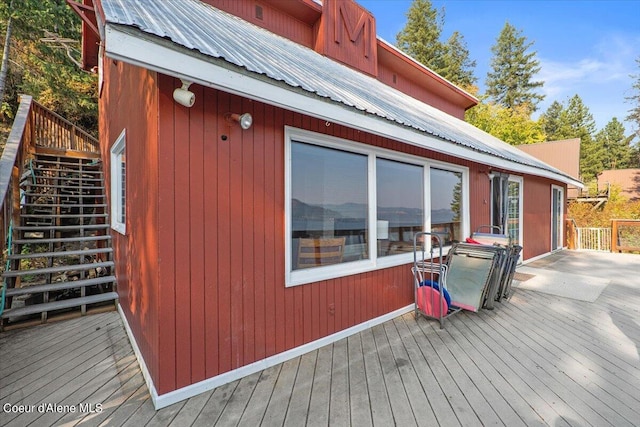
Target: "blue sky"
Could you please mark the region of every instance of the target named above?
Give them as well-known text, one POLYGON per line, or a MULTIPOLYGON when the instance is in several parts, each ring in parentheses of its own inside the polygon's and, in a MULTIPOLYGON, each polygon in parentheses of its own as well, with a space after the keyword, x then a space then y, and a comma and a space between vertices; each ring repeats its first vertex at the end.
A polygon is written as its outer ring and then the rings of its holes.
MULTIPOLYGON (((535 42, 530 49, 536 51, 542 68, 538 78, 545 82, 542 92, 547 96, 539 106, 538 114, 545 111, 553 101, 564 102, 577 93, 594 116, 598 129, 603 128, 614 116, 623 121, 632 105, 623 98, 632 94, 631 88, 633 81, 629 74, 640 74, 640 68, 635 61, 640 57, 640 0, 612 1, 532 1, 432 0, 432 4, 438 9, 445 8, 445 20, 442 37, 445 41, 456 29, 462 34, 468 46, 471 58, 477 62, 475 73, 482 94, 492 55, 491 49, 504 25, 507 21, 521 31, 528 41, 535 42)), ((396 34, 406 25, 406 15, 412 0, 355 0, 375 15, 378 36, 395 45, 396 34)), ((631 124, 624 122, 627 133, 631 133, 631 124)))

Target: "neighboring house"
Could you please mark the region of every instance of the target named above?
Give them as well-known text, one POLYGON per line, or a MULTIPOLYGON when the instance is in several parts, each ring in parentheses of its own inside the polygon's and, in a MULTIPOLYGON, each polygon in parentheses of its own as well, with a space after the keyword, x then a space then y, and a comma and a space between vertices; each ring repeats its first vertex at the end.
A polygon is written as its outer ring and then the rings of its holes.
POLYGON ((542 162, 462 121, 465 111, 478 100, 376 37, 374 17, 353 1, 271 0, 165 0, 85 0, 83 59, 87 68, 97 67, 100 77, 100 142, 110 188, 114 252, 120 306, 157 409, 295 356, 412 310, 411 242, 413 233, 424 228, 445 231, 446 243, 466 238, 481 225, 500 224, 524 247, 525 261, 562 248, 566 185, 581 185, 574 177, 542 162), (309 256, 317 252, 331 257, 309 256))
POLYGON ((613 185, 620 187, 622 195, 633 201, 640 200, 640 169, 619 169, 617 170, 603 170, 597 177, 598 187, 606 187, 613 185))
MULTIPOLYGON (((579 168, 580 158, 580 146, 581 142, 580 138, 574 138, 572 139, 553 141, 531 144, 519 145, 518 148, 527 153, 560 170, 577 180, 580 178, 579 168)), ((580 195, 581 189, 573 185, 569 184, 567 190, 567 195, 570 200, 576 198, 580 195)))

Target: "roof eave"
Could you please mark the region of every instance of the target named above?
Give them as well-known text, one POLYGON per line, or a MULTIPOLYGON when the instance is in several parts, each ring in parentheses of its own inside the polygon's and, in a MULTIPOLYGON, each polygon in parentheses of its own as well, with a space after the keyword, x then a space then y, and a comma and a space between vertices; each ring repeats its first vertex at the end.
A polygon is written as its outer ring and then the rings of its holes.
POLYGON ((292 87, 262 75, 243 70, 226 62, 177 45, 168 40, 144 33, 136 28, 107 23, 105 30, 105 52, 108 57, 168 75, 227 92, 320 119, 430 150, 495 167, 548 178, 582 188, 583 184, 579 181, 561 174, 501 158, 441 139, 427 133, 344 105, 292 87))

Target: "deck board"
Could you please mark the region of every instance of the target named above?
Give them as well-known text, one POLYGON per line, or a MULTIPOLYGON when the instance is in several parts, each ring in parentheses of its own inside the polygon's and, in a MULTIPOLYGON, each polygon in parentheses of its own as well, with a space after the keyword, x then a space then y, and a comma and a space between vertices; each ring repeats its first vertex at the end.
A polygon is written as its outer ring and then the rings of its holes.
POLYGON ((309 406, 308 417, 308 426, 327 426, 329 421, 330 386, 331 378, 332 346, 325 346, 317 350, 316 366, 314 374, 309 406))
POLYGON ((446 320, 444 330, 435 322, 410 313, 216 389, 156 411, 117 312, 108 312, 0 334, 0 360, 13 362, 0 366, 0 404, 37 404, 45 402, 78 407, 80 403, 102 404, 102 411, 94 413, 0 413, 0 426, 84 426, 187 426, 356 425, 361 426, 416 425, 465 426, 488 425, 525 426, 640 425, 640 288, 632 262, 639 262, 640 258, 616 257, 610 272, 600 255, 568 253, 554 256, 533 266, 569 272, 582 265, 593 265, 595 276, 612 280, 597 300, 591 303, 515 288, 511 299, 479 313, 461 312, 446 320))

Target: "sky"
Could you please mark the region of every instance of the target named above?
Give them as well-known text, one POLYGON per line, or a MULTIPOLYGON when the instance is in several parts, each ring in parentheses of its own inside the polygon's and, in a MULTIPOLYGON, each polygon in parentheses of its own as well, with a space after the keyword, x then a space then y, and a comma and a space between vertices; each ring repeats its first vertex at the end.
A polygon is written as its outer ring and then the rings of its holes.
MULTIPOLYGON (((537 52, 536 58, 540 61, 541 70, 536 80, 545 81, 541 93, 547 96, 538 106, 534 119, 554 101, 565 103, 575 94, 579 95, 594 117, 599 131, 614 117, 624 123, 627 133, 631 134, 632 124, 624 121, 633 105, 624 98, 633 95, 631 74, 640 75, 640 65, 636 62, 640 57, 640 0, 605 1, 515 0, 488 1, 480 0, 432 0, 433 7, 446 9, 441 40, 445 41, 457 29, 464 37, 472 60, 476 61, 475 73, 482 94, 485 90, 485 82, 492 56, 491 50, 506 22, 514 26, 532 45, 529 50, 537 52)), ((406 25, 406 15, 412 0, 355 0, 373 14, 376 19, 378 36, 395 45, 396 35, 406 25)))

